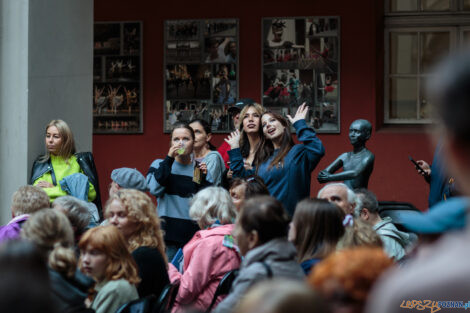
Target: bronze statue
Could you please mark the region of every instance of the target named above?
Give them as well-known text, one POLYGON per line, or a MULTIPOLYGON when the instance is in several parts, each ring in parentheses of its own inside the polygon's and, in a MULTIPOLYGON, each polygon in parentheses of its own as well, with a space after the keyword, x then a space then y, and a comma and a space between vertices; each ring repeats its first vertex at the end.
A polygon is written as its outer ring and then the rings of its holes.
POLYGON ((370 138, 372 129, 371 123, 366 120, 360 119, 355 121, 350 125, 349 132, 350 141, 353 147, 353 151, 343 153, 325 169, 319 172, 317 179, 320 183, 323 183, 333 181, 342 181, 352 189, 361 188, 367 188, 368 184, 368 181, 373 169, 374 159, 374 154, 368 150, 365 146, 366 141, 370 138), (343 168, 343 172, 334 173, 342 167, 343 168))

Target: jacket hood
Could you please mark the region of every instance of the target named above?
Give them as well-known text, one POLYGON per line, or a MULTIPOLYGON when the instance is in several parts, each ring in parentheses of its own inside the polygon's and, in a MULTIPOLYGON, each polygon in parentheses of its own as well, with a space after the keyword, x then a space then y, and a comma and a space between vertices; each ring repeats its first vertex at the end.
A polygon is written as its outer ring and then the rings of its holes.
POLYGON ((406 247, 410 242, 411 241, 410 234, 398 230, 392 222, 392 219, 389 217, 385 217, 382 222, 377 223, 374 227, 374 228, 377 232, 379 235, 383 235, 391 237, 395 239, 401 243, 403 247, 406 247))
POLYGON ((196 234, 199 238, 205 238, 213 236, 216 236, 231 235, 234 228, 234 224, 224 224, 226 225, 222 225, 198 231, 196 234))
POLYGON ((282 261, 295 260, 297 253, 295 246, 285 238, 276 238, 266 243, 251 250, 247 253, 243 262, 245 266, 256 262, 269 260, 272 261, 282 261))

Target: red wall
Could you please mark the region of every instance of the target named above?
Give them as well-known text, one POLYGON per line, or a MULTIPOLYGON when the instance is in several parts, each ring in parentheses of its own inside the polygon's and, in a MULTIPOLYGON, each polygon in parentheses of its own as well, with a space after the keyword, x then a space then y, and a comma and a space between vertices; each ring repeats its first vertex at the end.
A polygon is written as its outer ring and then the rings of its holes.
MULTIPOLYGON (((408 201, 422 209, 426 208, 429 188, 408 160, 408 155, 431 162, 432 150, 427 136, 423 128, 411 127, 383 126, 382 92, 383 80, 383 34, 381 1, 374 0, 352 1, 348 0, 326 1, 291 0, 287 2, 278 0, 241 2, 208 0, 198 1, 95 0, 95 21, 143 21, 143 84, 144 133, 139 135, 93 135, 93 149, 103 192, 103 200, 107 198, 106 191, 110 182, 110 172, 117 167, 134 167, 145 174, 150 164, 154 159, 163 157, 167 154, 169 137, 163 133, 163 23, 167 19, 214 18, 239 18, 240 58, 240 83, 239 90, 241 97, 250 97, 260 101, 261 85, 261 21, 263 17, 314 16, 318 15, 341 16, 341 134, 320 134, 327 153, 314 172, 313 177, 343 152, 351 149, 347 131, 350 123, 357 118, 369 119, 376 126, 367 147, 376 155, 375 167, 368 187, 375 192, 380 200, 408 201)), ((320 188, 315 178, 312 182, 312 195, 320 188)), ((224 135, 217 135, 213 141, 217 145, 223 141, 224 135)))

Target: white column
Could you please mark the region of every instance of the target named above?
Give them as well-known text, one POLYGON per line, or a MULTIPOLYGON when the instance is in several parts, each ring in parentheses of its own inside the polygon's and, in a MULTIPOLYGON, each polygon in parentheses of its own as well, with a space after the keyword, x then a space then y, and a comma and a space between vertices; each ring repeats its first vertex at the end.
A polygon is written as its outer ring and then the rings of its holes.
POLYGON ((52 119, 59 118, 68 122, 74 133, 79 151, 92 151, 92 106, 93 42, 93 0, 0 0, 0 173, 0 221, 3 225, 11 216, 10 210, 11 196, 20 186, 28 183, 32 161, 40 154, 44 152, 44 126, 52 119))

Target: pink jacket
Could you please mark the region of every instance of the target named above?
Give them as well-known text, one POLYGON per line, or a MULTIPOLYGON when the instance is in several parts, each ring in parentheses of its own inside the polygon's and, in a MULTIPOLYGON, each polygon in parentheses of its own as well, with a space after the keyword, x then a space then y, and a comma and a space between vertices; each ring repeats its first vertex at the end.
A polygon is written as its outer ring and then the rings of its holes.
MULTIPOLYGON (((182 306, 191 305, 200 310, 206 310, 209 306, 221 278, 229 271, 239 268, 241 260, 239 255, 235 249, 223 245, 225 235, 231 235, 234 225, 229 224, 198 231, 188 243, 183 248, 184 261, 183 268, 183 274, 178 271, 174 265, 170 263, 168 272, 171 283, 180 281, 180 285, 176 299, 175 306, 172 312, 177 312, 182 311, 182 306)), ((221 301, 223 297, 220 297, 217 303, 221 301)))

